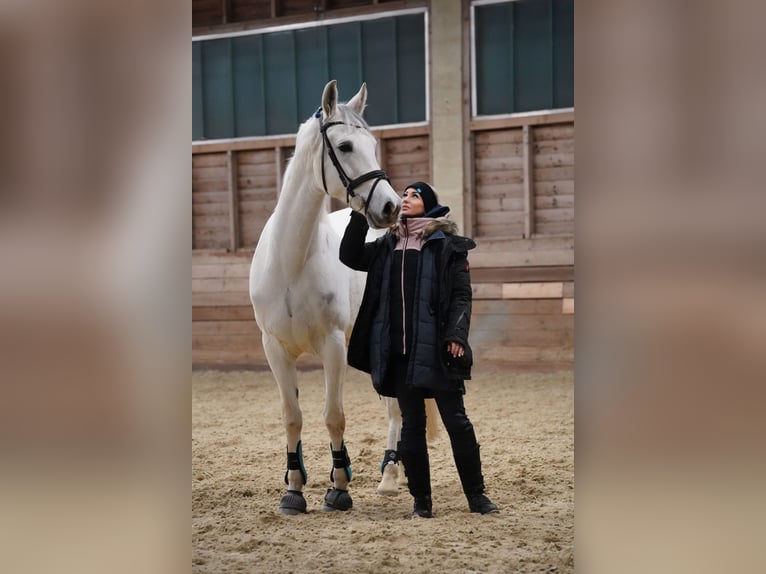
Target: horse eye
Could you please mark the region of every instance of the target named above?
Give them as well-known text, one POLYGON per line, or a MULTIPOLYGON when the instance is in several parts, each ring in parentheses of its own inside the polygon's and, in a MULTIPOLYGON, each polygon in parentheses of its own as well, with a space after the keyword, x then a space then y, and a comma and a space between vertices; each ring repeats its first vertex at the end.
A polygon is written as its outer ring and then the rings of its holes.
POLYGON ((353 147, 351 143, 349 142, 344 142, 339 145, 338 149, 342 152, 347 153, 352 151, 353 147))

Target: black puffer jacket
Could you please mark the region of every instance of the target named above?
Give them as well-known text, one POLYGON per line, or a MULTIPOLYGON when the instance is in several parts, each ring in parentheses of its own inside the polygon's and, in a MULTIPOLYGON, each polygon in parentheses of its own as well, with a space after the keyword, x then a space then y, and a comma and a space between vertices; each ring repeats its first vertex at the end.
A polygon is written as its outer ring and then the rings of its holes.
MULTIPOLYGON (((439 390, 451 389, 465 391, 463 380, 471 378, 472 352, 468 342, 472 300, 472 293, 467 252, 476 246, 474 240, 454 234, 458 227, 454 223, 444 219, 434 220, 424 231, 424 243, 420 255, 413 311, 413 340, 406 383, 426 389, 439 390), (465 349, 464 357, 454 358, 446 352, 449 341, 459 342, 465 349)), ((394 381, 387 380, 391 346, 389 296, 392 254, 398 238, 392 231, 372 242, 364 243, 368 227, 365 217, 353 212, 340 246, 340 260, 353 269, 368 273, 363 299, 352 333, 348 350, 348 364, 372 375, 373 387, 383 396, 395 396, 394 381)))

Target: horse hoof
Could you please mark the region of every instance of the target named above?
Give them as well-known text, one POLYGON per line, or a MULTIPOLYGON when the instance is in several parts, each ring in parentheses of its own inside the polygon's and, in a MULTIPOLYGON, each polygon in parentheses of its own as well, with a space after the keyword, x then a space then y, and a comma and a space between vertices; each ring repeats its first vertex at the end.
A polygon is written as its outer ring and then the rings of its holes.
POLYGON ((279 513, 287 515, 295 515, 307 512, 307 504, 302 492, 289 490, 281 499, 279 507, 279 513))
POLYGON ((388 463, 384 468, 381 481, 376 491, 379 496, 397 496, 399 493, 399 489, 397 479, 399 474, 397 465, 394 463, 388 463))
POLYGON ((350 496, 347 490, 343 490, 335 488, 327 490, 322 510, 326 512, 341 511, 346 511, 351 509, 353 504, 350 496))

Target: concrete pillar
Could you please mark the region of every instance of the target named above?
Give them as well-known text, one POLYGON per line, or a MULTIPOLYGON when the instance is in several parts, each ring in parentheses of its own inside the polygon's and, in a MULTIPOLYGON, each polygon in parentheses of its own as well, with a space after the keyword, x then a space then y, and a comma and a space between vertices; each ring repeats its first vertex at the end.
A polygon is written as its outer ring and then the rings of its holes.
POLYGON ((451 218, 459 225, 461 232, 465 229, 463 202, 463 160, 462 59, 462 2, 458 0, 442 0, 430 2, 430 71, 432 180, 441 203, 451 207, 451 218))

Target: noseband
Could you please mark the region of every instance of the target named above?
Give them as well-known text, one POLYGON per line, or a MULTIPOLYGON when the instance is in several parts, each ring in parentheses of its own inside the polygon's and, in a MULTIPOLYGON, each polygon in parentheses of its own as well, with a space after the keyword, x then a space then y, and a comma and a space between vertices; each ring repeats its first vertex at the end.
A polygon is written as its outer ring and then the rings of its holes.
MULTIPOLYGON (((321 107, 314 114, 320 123, 320 132, 322 136, 322 180, 325 193, 329 194, 327 189, 324 162, 324 154, 326 149, 342 183, 346 189, 346 202, 350 205, 350 199, 356 197, 354 190, 361 184, 370 180, 375 180, 364 204, 364 212, 366 213, 372 199, 375 190, 379 182, 383 179, 391 183, 388 177, 384 170, 374 170, 361 175, 353 180, 347 176, 339 161, 331 143, 328 138, 327 133, 327 129, 332 126, 346 123, 338 121, 322 123, 322 112, 321 107)), ((364 126, 353 124, 345 124, 354 127, 363 128, 364 126)))

